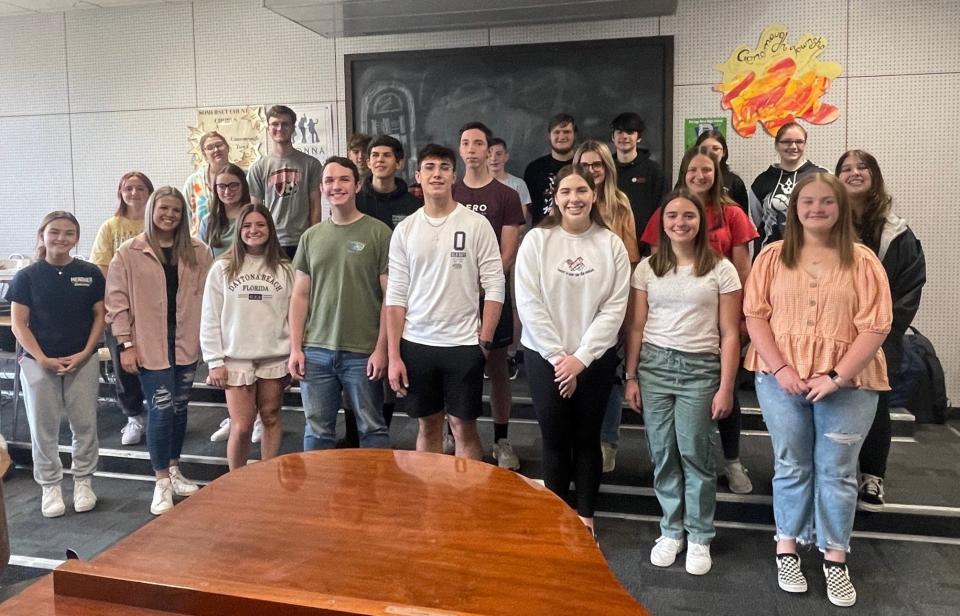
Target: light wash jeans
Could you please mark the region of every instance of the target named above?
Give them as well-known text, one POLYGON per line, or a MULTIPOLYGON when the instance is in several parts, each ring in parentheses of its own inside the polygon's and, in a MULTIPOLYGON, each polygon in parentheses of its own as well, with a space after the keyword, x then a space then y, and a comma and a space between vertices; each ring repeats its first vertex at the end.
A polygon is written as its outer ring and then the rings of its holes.
POLYGON ((168 469, 170 460, 177 460, 181 455, 187 424, 189 398, 192 391, 197 362, 186 365, 175 365, 174 339, 169 339, 168 344, 168 355, 171 366, 162 370, 149 370, 141 368, 139 372, 139 379, 146 399, 148 412, 147 431, 147 443, 152 467, 155 472, 168 469))
POLYGON ((20 376, 31 437, 34 480, 41 486, 59 484, 62 479, 62 465, 58 450, 61 419, 67 416, 73 436, 72 470, 75 478, 90 477, 96 469, 98 461, 97 404, 99 362, 95 353, 73 373, 61 376, 44 368, 32 358, 24 356, 20 359, 20 376))
POLYGON ((788 394, 781 389, 775 377, 768 373, 758 372, 755 377, 757 394, 765 421, 771 437, 775 461, 773 484, 773 501, 777 539, 794 539, 801 544, 813 543, 814 533, 819 550, 833 549, 849 551, 849 541, 853 526, 858 492, 857 467, 859 453, 876 413, 878 393, 874 391, 844 388, 817 402, 808 402, 804 396, 788 394))
POLYGON ((306 347, 304 351, 305 359, 305 378, 300 382, 306 422, 304 437, 304 450, 331 449, 336 446, 336 422, 341 403, 342 393, 345 392, 356 417, 361 448, 390 448, 389 432, 383 417, 383 389, 380 381, 370 381, 366 372, 369 355, 345 351, 336 351, 318 347, 306 347))
POLYGON ((711 418, 711 402, 719 387, 720 371, 719 355, 707 353, 688 353, 644 343, 641 350, 638 377, 642 397, 645 432, 654 466, 654 489, 663 513, 660 524, 662 535, 674 539, 683 539, 685 531, 690 542, 706 546, 715 535, 714 519, 716 498, 716 470, 713 452, 717 439, 716 423, 711 418))

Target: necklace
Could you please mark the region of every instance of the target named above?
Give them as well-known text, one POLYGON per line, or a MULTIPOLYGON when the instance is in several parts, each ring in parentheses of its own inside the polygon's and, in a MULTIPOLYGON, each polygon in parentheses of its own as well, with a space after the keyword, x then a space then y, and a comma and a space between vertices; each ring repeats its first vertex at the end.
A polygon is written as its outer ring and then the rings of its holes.
POLYGON ((424 218, 428 225, 434 229, 433 234, 433 243, 438 243, 440 238, 441 231, 440 230, 446 223, 450 217, 450 213, 443 217, 439 223, 432 222, 431 218, 424 213, 424 218))
POLYGON ((71 261, 65 264, 59 266, 53 264, 48 261, 45 262, 51 267, 57 271, 58 275, 62 276, 66 267, 72 263, 72 258, 71 261))

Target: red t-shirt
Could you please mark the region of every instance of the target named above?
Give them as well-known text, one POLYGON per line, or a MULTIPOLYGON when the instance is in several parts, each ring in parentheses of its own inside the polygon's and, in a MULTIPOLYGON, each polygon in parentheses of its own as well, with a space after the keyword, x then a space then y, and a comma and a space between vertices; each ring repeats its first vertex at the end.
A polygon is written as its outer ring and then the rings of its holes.
MULTIPOLYGON (((723 210, 725 225, 717 226, 715 213, 715 208, 708 207, 706 213, 709 232, 708 239, 712 248, 719 254, 726 258, 731 260, 733 247, 746 244, 760 236, 754 225, 740 207, 733 205, 727 205, 723 210)), ((659 239, 659 230, 661 207, 657 209, 650 218, 642 235, 641 241, 651 246, 657 246, 659 239)))
POLYGON ((460 181, 453 185, 452 197, 464 206, 485 216, 492 226, 499 244, 503 226, 521 226, 526 224, 518 192, 493 178, 488 184, 479 188, 470 188, 460 181))

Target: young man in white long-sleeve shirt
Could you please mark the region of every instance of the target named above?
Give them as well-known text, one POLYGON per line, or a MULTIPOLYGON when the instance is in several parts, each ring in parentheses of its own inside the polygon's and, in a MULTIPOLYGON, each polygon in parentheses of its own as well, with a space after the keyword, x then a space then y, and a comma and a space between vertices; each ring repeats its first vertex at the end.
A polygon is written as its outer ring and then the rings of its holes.
POLYGON ((390 229, 383 223, 356 210, 356 196, 360 186, 360 174, 353 161, 334 155, 326 160, 322 172, 323 195, 331 205, 331 217, 308 230, 301 238, 294 261, 295 276, 289 314, 291 347, 289 369, 292 376, 301 380, 306 421, 303 450, 334 448, 336 441, 336 421, 343 393, 356 414, 360 447, 390 448, 389 433, 382 414, 383 394, 381 379, 386 369, 386 343, 382 302, 386 287, 390 229))
POLYGON ((503 303, 505 286, 500 252, 493 228, 483 216, 459 205, 452 197, 457 155, 448 148, 430 143, 419 152, 416 179, 423 188, 425 206, 398 224, 391 240, 386 308, 390 386, 404 400, 407 414, 418 419, 417 451, 442 452, 442 427, 445 410, 456 440, 456 456, 481 460, 482 452, 476 421, 482 410, 482 379, 484 359, 490 348, 503 303), (482 318, 477 319, 481 287, 484 293, 482 318))

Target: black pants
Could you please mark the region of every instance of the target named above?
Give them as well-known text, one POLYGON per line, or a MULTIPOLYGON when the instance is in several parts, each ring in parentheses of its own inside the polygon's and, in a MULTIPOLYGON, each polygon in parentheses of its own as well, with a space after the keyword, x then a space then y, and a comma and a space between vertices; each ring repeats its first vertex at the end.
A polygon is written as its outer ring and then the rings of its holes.
POLYGON ((740 444, 742 420, 742 415, 741 408, 737 391, 735 389, 733 397, 733 405, 731 414, 724 418, 718 421, 718 430, 720 435, 724 458, 727 460, 734 460, 739 458, 740 452, 740 444))
POLYGON ((568 502, 570 481, 574 481, 576 489, 576 510, 581 517, 593 517, 599 490, 602 467, 600 435, 606 404, 615 379, 618 360, 615 349, 611 348, 579 375, 576 389, 571 399, 562 398, 555 382, 554 367, 534 351, 527 352, 525 360, 534 410, 538 420, 542 437, 544 482, 547 488, 568 502))
POLYGON ((874 420, 861 449, 859 457, 860 472, 877 476, 883 478, 885 475, 890 447, 892 433, 889 406, 889 391, 879 392, 877 411, 874 420))
POLYGON ((111 356, 118 402, 124 414, 128 417, 141 416, 144 412, 144 396, 138 375, 125 372, 122 368, 120 361, 120 349, 116 338, 107 330, 105 334, 106 342, 111 356))

